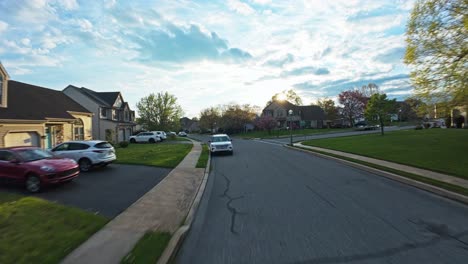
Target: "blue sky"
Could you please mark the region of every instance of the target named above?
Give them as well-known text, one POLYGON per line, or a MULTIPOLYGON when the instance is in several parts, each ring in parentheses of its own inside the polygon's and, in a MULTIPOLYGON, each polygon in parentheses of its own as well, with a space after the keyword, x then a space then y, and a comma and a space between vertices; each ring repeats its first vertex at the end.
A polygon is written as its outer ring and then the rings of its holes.
POLYGON ((408 70, 402 61, 405 48, 404 35, 406 23, 414 1, 398 0, 331 0, 288 1, 254 0, 199 1, 177 0, 160 1, 86 0, 0 0, 0 58, 12 79, 59 90, 70 84, 99 91, 120 91, 133 108, 140 98, 154 92, 167 91, 176 96, 187 116, 196 117, 201 109, 218 104, 232 103, 251 104, 263 107, 272 94, 294 88, 307 104, 322 98, 336 98, 339 92, 373 82, 392 98, 402 99, 410 95, 412 90, 408 76, 408 70))

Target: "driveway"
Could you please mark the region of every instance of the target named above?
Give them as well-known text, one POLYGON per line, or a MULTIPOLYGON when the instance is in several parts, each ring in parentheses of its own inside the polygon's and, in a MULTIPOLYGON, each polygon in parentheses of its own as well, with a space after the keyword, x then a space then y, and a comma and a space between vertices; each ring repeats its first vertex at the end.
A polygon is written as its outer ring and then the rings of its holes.
MULTIPOLYGON (((112 219, 127 208, 161 181, 172 169, 144 166, 112 164, 104 168, 98 168, 86 173, 81 173, 79 177, 72 182, 51 187, 44 189, 41 193, 33 195, 34 196, 64 204, 81 208, 92 212, 96 212, 112 219)), ((0 191, 7 191, 28 194, 21 187, 7 187, 0 185, 0 191)))

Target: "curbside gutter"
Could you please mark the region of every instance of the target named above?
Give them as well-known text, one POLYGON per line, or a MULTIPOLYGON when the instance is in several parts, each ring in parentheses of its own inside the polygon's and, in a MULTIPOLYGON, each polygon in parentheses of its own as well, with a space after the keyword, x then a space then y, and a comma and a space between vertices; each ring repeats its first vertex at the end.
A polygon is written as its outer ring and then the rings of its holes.
POLYGON ((176 230, 173 235, 158 261, 157 260, 157 264, 165 264, 172 263, 182 244, 187 234, 190 229, 196 213, 204 193, 207 184, 210 171, 211 161, 211 153, 209 156, 206 166, 204 176, 196 194, 186 218, 184 224, 176 230))
POLYGON ((432 185, 421 182, 408 178, 389 172, 370 167, 365 165, 342 159, 313 151, 307 150, 300 148, 292 147, 286 144, 282 145, 287 148, 318 156, 324 158, 340 162, 341 163, 381 176, 403 183, 407 184, 412 186, 435 194, 443 197, 463 203, 468 205, 468 197, 463 195, 440 188, 432 185))

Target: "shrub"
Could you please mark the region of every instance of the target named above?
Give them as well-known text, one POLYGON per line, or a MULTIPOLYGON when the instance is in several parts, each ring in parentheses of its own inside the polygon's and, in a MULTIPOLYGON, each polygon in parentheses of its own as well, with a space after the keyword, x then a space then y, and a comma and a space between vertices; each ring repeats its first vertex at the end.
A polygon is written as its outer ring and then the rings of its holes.
POLYGON ((129 143, 128 141, 121 141, 119 144, 120 147, 124 148, 128 147, 129 143))
POLYGON ((415 128, 415 130, 422 130, 423 128, 423 126, 419 125, 418 124, 415 128))
POLYGON ((177 136, 176 134, 169 134, 169 139, 174 140, 178 137, 177 136))

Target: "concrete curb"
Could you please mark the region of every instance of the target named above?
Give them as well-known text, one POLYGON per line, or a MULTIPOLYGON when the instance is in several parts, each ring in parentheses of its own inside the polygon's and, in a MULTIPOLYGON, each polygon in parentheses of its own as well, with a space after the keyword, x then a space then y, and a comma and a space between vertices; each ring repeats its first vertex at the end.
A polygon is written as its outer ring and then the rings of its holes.
POLYGON ((193 201, 183 226, 180 227, 173 235, 166 248, 157 262, 157 264, 165 264, 172 263, 182 244, 187 234, 190 229, 196 213, 202 198, 207 184, 210 171, 211 161, 211 155, 209 154, 208 161, 205 170, 204 176, 193 201))
POLYGON ((399 182, 407 184, 412 186, 435 194, 443 197, 463 203, 468 205, 468 197, 463 195, 446 190, 435 186, 404 177, 396 174, 374 168, 361 164, 350 161, 319 153, 311 150, 307 150, 290 146, 285 144, 284 147, 295 150, 314 155, 339 162, 344 164, 376 174, 399 182))

